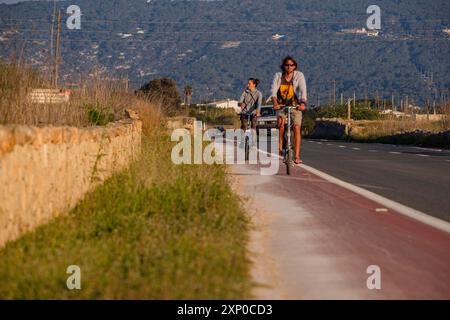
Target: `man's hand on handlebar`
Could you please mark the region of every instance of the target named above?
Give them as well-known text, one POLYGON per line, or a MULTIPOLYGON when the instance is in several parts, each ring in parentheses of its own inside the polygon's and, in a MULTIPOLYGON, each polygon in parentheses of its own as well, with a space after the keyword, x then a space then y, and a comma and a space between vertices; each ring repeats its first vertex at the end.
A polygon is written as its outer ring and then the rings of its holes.
POLYGON ((305 111, 306 107, 305 103, 303 102, 301 102, 298 106, 297 104, 297 109, 301 111, 305 111))
POLYGON ((276 111, 281 109, 285 107, 285 105, 276 103, 275 105, 274 103, 274 110, 276 110, 276 111))

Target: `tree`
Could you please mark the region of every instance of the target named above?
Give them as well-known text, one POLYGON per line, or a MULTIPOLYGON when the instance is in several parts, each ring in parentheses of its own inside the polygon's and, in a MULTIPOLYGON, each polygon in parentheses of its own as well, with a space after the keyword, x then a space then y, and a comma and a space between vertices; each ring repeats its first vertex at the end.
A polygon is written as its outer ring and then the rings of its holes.
POLYGON ((177 110, 181 103, 181 97, 174 80, 169 78, 163 78, 159 79, 155 79, 142 86, 137 92, 138 95, 141 95, 150 100, 158 100, 162 102, 163 110, 170 114, 177 110))
POLYGON ((191 104, 193 92, 193 90, 191 86, 187 85, 184 90, 185 98, 184 103, 185 101, 185 105, 190 106, 191 104))

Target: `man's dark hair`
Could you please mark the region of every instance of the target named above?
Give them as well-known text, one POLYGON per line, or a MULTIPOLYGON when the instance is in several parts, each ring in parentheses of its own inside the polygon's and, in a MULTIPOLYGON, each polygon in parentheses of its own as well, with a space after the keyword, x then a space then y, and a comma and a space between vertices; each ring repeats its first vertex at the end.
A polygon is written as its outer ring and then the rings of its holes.
POLYGON ((295 66, 296 71, 298 68, 297 62, 296 61, 293 57, 289 56, 288 56, 284 58, 280 67, 283 73, 284 73, 285 69, 284 66, 288 61, 292 61, 295 66))

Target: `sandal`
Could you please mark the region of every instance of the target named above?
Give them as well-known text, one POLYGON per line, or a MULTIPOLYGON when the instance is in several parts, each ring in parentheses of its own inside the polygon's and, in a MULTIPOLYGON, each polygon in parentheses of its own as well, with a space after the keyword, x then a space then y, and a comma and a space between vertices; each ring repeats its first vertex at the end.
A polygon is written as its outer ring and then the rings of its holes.
POLYGON ((300 159, 296 159, 295 158, 294 163, 298 165, 303 163, 304 162, 300 159))

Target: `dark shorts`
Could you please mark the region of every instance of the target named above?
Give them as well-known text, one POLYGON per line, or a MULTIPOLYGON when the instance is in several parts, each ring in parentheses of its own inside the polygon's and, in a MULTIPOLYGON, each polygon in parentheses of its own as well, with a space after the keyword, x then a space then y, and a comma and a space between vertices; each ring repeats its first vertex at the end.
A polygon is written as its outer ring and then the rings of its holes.
MULTIPOLYGON (((241 129, 245 131, 247 130, 247 115, 243 114, 240 115, 241 125, 241 129)), ((256 130, 257 118, 255 114, 251 114, 251 128, 256 130)))

